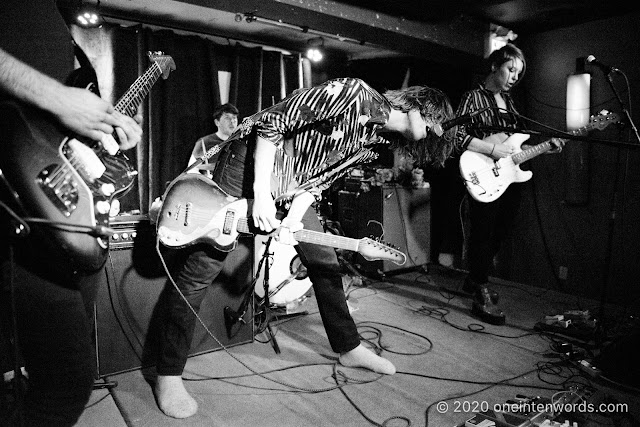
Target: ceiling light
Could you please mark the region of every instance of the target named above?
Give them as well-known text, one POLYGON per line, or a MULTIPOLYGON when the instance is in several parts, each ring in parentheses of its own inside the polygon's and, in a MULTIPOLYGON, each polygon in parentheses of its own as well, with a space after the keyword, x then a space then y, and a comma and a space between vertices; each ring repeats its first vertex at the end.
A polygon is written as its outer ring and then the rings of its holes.
POLYGON ((322 49, 324 45, 324 39, 321 37, 318 37, 307 40, 307 44, 308 48, 307 49, 306 56, 310 61, 315 62, 320 62, 323 58, 323 51, 322 49))
POLYGON ((75 22, 80 26, 84 28, 94 28, 101 27, 104 23, 104 19, 99 11, 99 7, 100 1, 98 0, 97 4, 93 5, 89 3, 81 3, 80 7, 77 10, 75 17, 75 22))

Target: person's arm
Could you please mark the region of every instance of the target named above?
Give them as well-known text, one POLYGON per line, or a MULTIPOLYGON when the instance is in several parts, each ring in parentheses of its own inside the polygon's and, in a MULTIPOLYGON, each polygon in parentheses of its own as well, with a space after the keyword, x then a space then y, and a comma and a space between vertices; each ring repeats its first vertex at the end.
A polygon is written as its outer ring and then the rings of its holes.
POLYGON ((294 198, 285 218, 281 221, 276 218, 276 209, 271 190, 271 178, 277 147, 263 138, 257 137, 254 155, 254 181, 253 185, 254 197, 252 215, 255 226, 266 232, 270 232, 275 229, 280 228, 275 237, 280 242, 293 245, 297 243, 291 234, 302 229, 301 219, 308 208, 315 200, 314 195, 304 190, 294 198))
POLYGON ((495 159, 503 158, 513 154, 513 149, 508 145, 503 143, 506 138, 505 134, 500 133, 492 135, 484 139, 485 140, 473 137, 467 146, 467 150, 474 151, 486 155, 495 159), (504 138, 500 137, 504 135, 504 138))
POLYGON ((254 198, 252 214, 254 225, 265 232, 270 232, 280 225, 280 221, 276 217, 276 210, 274 200, 271 191, 271 177, 277 148, 274 144, 259 136, 257 136, 254 154, 254 181, 253 186, 254 198))
POLYGON ((137 115, 135 119, 118 112, 110 103, 102 99, 88 90, 84 89, 66 86, 54 79, 42 73, 14 57, 0 48, 0 89, 14 98, 39 108, 52 114, 67 128, 79 135, 100 141, 104 135, 109 135, 116 131, 119 139, 121 149, 125 150, 133 147, 140 141, 142 133, 139 123, 142 119, 141 115, 137 115))

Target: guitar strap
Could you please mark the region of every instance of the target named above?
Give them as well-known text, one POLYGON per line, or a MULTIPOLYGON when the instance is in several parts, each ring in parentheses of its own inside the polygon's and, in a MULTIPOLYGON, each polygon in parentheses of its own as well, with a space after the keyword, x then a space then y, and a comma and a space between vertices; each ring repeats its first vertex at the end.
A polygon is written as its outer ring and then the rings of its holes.
MULTIPOLYGON (((228 140, 221 142, 218 144, 213 146, 205 152, 203 156, 199 158, 195 162, 190 165, 184 170, 180 173, 182 174, 186 173, 191 170, 196 168, 207 161, 212 157, 221 151, 225 147, 232 141, 228 140)), ((203 144, 203 150, 204 148, 204 142, 203 144)))
POLYGON ((70 74, 65 82, 67 86, 81 87, 89 82, 90 82, 88 89, 92 91, 96 95, 100 96, 98 85, 97 76, 93 67, 93 66, 83 50, 73 39, 72 41, 74 48, 74 54, 80 65, 80 68, 74 70, 70 74))

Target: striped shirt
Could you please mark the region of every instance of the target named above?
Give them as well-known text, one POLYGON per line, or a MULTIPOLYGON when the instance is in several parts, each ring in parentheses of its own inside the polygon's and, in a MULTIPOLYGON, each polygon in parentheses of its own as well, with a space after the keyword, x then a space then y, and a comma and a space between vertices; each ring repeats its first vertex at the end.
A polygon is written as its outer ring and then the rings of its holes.
POLYGON ((519 123, 515 114, 509 112, 517 113, 512 97, 508 92, 503 92, 502 96, 506 104, 508 112, 502 111, 498 109, 498 105, 493 93, 487 89, 481 84, 478 88, 465 92, 462 97, 455 116, 459 116, 483 109, 489 107, 490 109, 483 112, 473 118, 472 125, 464 126, 458 126, 456 134, 456 140, 461 150, 466 150, 473 137, 483 139, 496 132, 482 131, 474 127, 473 124, 479 125, 518 128, 519 123))
POLYGON ((313 185, 309 190, 315 193, 329 187, 336 179, 357 165, 369 162, 378 156, 366 147, 376 144, 390 144, 388 140, 376 134, 388 122, 391 106, 387 99, 362 81, 354 78, 340 78, 328 81, 315 87, 297 90, 280 102, 250 117, 245 118, 240 126, 228 140, 233 140, 247 137, 255 131, 257 135, 274 144, 277 148, 274 170, 277 181, 275 196, 280 196, 288 190, 311 181, 313 185), (333 174, 332 170, 343 168, 339 174, 333 174))

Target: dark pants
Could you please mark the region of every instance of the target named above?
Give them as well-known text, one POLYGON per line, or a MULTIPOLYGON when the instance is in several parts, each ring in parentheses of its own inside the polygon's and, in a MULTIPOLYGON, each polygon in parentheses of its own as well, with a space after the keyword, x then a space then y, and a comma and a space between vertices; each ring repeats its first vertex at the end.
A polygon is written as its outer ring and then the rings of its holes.
MULTIPOLYGON (((91 394, 95 376, 95 355, 92 337, 92 312, 97 282, 91 277, 84 277, 80 285, 69 288, 60 284, 51 282, 17 265, 15 271, 15 286, 16 318, 20 351, 29 378, 23 414, 25 426, 73 426, 82 413, 91 394)), ((5 262, 2 266, 3 274, 3 309, 8 305, 9 264, 5 262)), ((9 425, 20 425, 15 416, 9 425)))
MULTIPOLYGON (((336 254, 334 248, 304 243, 299 243, 295 248, 307 270, 313 286, 323 324, 333 351, 340 353, 352 350, 360 344, 358 332, 347 306, 336 254)), ((196 320, 195 316, 172 284, 168 281, 161 297, 161 312, 163 317, 159 340, 159 352, 156 367, 159 375, 181 375, 187 360, 196 320)), ((176 265, 172 275, 181 291, 191 306, 198 311, 208 288, 220 272, 223 266, 225 254, 205 245, 196 245, 182 250, 181 259, 176 265)), ((248 173, 250 162, 245 162, 243 149, 234 144, 221 154, 219 166, 214 175, 221 188, 228 193, 235 196, 249 196, 247 188, 251 187, 250 174, 245 175, 245 163, 248 173)), ((323 227, 314 210, 310 207, 305 214, 302 221, 305 229, 323 232, 323 227)))
POLYGON ((469 279, 476 284, 483 284, 487 283, 490 270, 493 264, 493 259, 500 249, 502 243, 509 234, 518 211, 521 197, 521 184, 512 184, 497 200, 487 203, 478 202, 469 197, 470 220, 469 261, 469 279))

